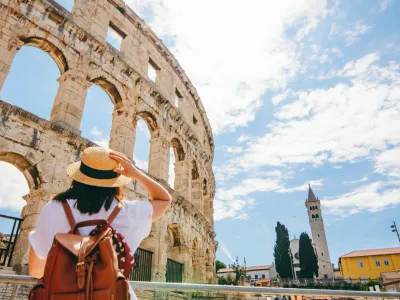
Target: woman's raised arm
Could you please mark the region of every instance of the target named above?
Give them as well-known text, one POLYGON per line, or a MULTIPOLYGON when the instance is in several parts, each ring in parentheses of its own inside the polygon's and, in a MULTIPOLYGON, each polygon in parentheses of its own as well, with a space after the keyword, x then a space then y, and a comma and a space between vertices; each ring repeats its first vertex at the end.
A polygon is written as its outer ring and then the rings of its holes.
POLYGON ((123 175, 134 179, 139 182, 149 195, 153 209, 153 216, 152 218, 153 222, 161 218, 163 214, 167 211, 170 205, 172 200, 171 196, 165 188, 145 174, 136 168, 130 160, 123 154, 116 151, 110 150, 110 157, 120 163, 120 167, 114 170, 116 172, 123 175))

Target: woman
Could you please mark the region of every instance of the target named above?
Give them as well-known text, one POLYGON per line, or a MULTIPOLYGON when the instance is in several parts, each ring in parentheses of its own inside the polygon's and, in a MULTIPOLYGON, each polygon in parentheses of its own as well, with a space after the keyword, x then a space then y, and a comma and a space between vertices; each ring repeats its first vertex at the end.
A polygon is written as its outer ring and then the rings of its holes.
MULTIPOLYGON (((107 219, 119 202, 123 202, 122 208, 117 216, 111 224, 117 233, 122 233, 131 251, 135 252, 140 243, 151 232, 151 223, 159 219, 164 214, 171 204, 171 197, 166 189, 137 169, 127 157, 121 153, 107 150, 101 147, 89 147, 83 151, 81 161, 71 164, 66 171, 73 180, 71 187, 65 192, 55 196, 54 200, 46 204, 40 213, 35 230, 30 233, 29 238, 31 245, 29 259, 29 272, 31 276, 38 278, 43 276, 46 259, 56 233, 67 233, 71 229, 64 211, 62 202, 66 202, 71 209, 76 222, 99 219, 107 219), (134 178, 147 191, 150 201, 124 201, 123 200, 122 187, 131 181, 134 178)), ((81 235, 88 235, 93 227, 80 228, 81 235)), ((131 290, 131 299, 137 299, 131 290)))

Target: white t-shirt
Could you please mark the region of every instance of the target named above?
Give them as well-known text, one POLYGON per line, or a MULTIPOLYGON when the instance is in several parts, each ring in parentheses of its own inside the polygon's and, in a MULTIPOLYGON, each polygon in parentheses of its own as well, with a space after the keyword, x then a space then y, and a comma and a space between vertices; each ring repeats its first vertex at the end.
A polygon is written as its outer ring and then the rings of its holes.
MULTIPOLYGON (((124 235, 128 244, 133 252, 135 252, 143 239, 147 237, 151 231, 153 207, 149 201, 134 200, 136 201, 125 201, 121 210, 111 225, 116 231, 124 235)), ((56 233, 67 233, 71 229, 64 211, 61 202, 53 200, 46 204, 40 213, 35 230, 29 233, 29 237, 30 243, 39 259, 45 260, 52 245, 53 240, 56 233)), ((82 221, 98 219, 107 219, 117 204, 118 202, 115 198, 107 212, 104 207, 96 214, 89 215, 81 213, 74 205, 77 200, 67 200, 71 208, 74 218, 77 223, 82 221)), ((81 235, 87 235, 95 226, 79 228, 81 235)), ((136 299, 132 290, 131 291, 131 299, 136 299)))

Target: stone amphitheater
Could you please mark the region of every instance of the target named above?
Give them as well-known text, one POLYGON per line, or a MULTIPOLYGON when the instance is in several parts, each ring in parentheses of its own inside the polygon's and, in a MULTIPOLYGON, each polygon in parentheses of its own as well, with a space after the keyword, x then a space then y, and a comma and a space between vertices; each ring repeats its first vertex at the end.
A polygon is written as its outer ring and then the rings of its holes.
MULTIPOLYGON (((108 94, 114 106, 109 147, 122 152, 129 157, 133 158, 137 120, 142 119, 146 122, 151 133, 148 174, 165 186, 173 196, 173 205, 164 217, 154 224, 150 235, 139 247, 151 255, 151 281, 167 281, 168 266, 171 262, 181 265, 181 282, 214 283, 216 279, 215 268, 215 253, 218 246, 213 228, 213 200, 215 193, 215 185, 212 167, 214 144, 210 124, 198 94, 178 62, 167 48, 142 19, 121 0, 75 0, 71 13, 53 0, 0 0, 0 92, 16 54, 24 46, 37 47, 50 55, 57 65, 61 75, 58 80, 59 86, 52 108, 50 120, 45 120, 5 101, 0 101, 0 160, 12 164, 24 174, 29 186, 29 193, 23 197, 27 202, 21 213, 23 220, 12 262, 13 269, 20 274, 26 274, 29 248, 27 235, 34 228, 40 210, 53 196, 69 187, 70 181, 65 171, 67 165, 77 160, 84 149, 95 144, 80 135, 80 126, 88 88, 92 85, 98 85, 108 94), (121 48, 117 50, 105 41, 109 27, 122 38, 121 48), (175 180, 173 188, 167 184, 171 146, 175 155, 175 180), (156 78, 151 79, 148 72, 150 68, 156 71, 156 78)), ((133 182, 127 187, 128 198, 142 198, 145 202, 147 195, 140 186, 133 182)))

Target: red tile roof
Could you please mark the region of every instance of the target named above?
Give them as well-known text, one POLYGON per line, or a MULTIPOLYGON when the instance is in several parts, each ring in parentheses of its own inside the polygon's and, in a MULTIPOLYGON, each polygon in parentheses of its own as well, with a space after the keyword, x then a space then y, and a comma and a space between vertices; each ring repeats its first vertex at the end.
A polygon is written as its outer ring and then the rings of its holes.
MULTIPOLYGON (((273 266, 271 265, 265 265, 263 266, 250 266, 246 267, 246 271, 251 271, 264 270, 268 270, 273 266)), ((233 272, 233 269, 231 268, 223 268, 225 269, 221 269, 216 273, 226 273, 233 272)))
POLYGON ((359 257, 366 256, 386 255, 395 254, 400 254, 400 247, 396 247, 394 248, 372 249, 370 250, 359 250, 351 252, 340 257, 341 258, 359 257))

